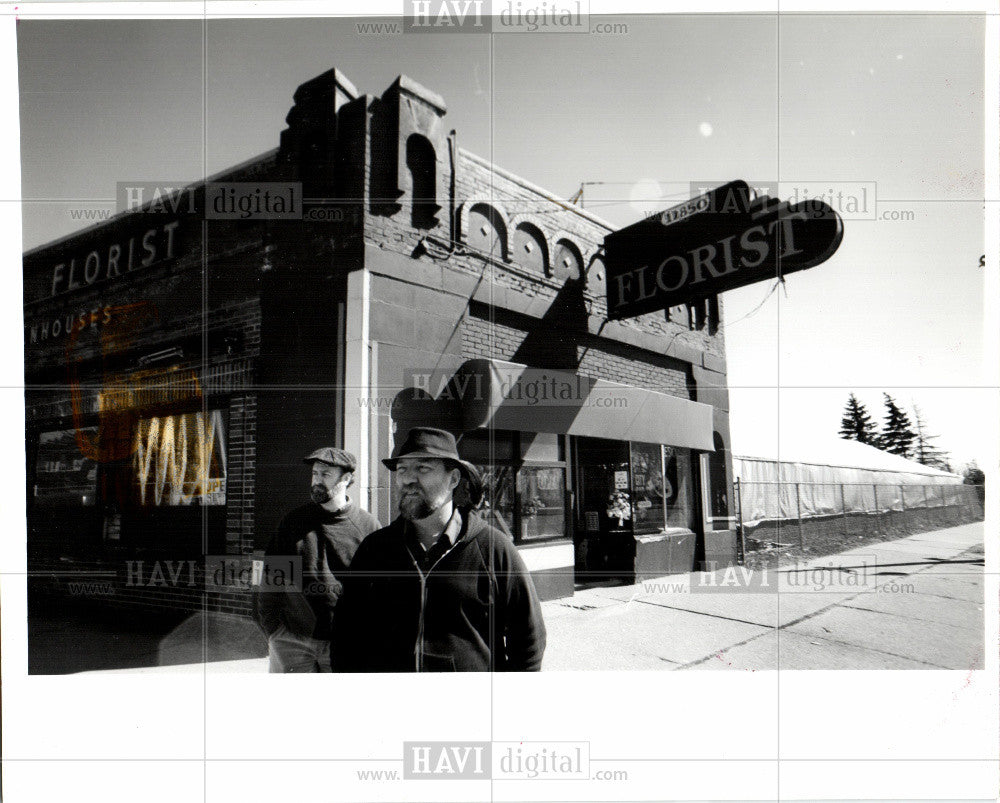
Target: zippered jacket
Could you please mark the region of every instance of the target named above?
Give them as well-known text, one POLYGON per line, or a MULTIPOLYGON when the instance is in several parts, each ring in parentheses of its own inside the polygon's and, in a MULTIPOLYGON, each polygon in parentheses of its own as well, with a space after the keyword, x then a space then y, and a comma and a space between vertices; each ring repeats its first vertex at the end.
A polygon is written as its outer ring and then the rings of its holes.
POLYGON ((343 576, 344 588, 338 604, 331 652, 334 671, 357 672, 457 671, 539 671, 547 638, 537 594, 527 569, 511 539, 479 518, 462 510, 463 526, 453 546, 423 570, 413 551, 416 547, 407 536, 407 522, 401 517, 364 539, 356 552, 348 573, 343 576))

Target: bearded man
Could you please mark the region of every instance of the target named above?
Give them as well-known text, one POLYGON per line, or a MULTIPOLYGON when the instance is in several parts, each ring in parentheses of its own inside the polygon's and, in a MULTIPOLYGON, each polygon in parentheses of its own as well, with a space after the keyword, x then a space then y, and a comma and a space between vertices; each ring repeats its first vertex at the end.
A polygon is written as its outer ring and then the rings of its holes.
POLYGON ((336 617, 332 652, 334 670, 352 672, 491 671, 537 671, 541 666, 546 636, 539 601, 529 573, 512 541, 472 512, 483 492, 476 467, 459 457, 454 435, 441 429, 414 428, 384 463, 391 472, 400 495, 400 514, 391 524, 367 537, 359 547, 345 579, 336 617))
POLYGON ((262 585, 254 590, 255 616, 268 639, 269 671, 277 673, 330 672, 330 642, 333 617, 342 589, 340 578, 346 571, 358 546, 366 536, 381 528, 380 522, 350 499, 347 492, 353 481, 357 461, 352 453, 333 447, 323 447, 302 458, 311 468, 310 502, 293 510, 284 518, 266 550, 265 564, 282 565, 290 558, 301 567, 300 585, 292 587, 262 585))

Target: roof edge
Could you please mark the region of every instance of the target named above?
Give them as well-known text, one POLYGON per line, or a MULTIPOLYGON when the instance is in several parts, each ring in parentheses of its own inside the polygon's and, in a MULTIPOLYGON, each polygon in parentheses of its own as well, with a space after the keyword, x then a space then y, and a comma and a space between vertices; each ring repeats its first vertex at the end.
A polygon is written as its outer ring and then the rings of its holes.
MULTIPOLYGON (((31 257, 46 250, 87 234, 96 232, 113 223, 127 218, 142 211, 143 207, 119 212, 112 216, 84 228, 79 229, 43 243, 28 250, 22 251, 22 258, 31 257)), ((190 182, 179 188, 177 192, 183 192, 193 188, 199 188, 209 183, 221 180, 227 176, 260 162, 264 162, 278 153, 279 148, 275 147, 239 163, 226 168, 205 178, 190 182)))

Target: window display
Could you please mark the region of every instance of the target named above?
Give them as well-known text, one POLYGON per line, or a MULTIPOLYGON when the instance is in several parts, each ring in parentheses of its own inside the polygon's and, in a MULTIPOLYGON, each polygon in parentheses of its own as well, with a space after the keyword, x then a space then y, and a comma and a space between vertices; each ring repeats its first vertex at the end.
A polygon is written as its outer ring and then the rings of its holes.
POLYGON ((662 447, 657 444, 631 443, 631 462, 634 518, 634 532, 639 533, 658 532, 663 529, 665 522, 665 510, 664 477, 662 447))
POLYGON ((97 462, 84 455, 79 446, 80 442, 88 443, 96 438, 98 427, 93 426, 76 429, 67 429, 40 433, 36 463, 34 494, 34 504, 52 506, 58 505, 89 506, 95 505, 97 488, 97 462))
POLYGON ((213 410, 206 413, 199 412, 141 419, 136 428, 132 458, 133 480, 137 503, 141 506, 219 506, 225 504, 226 488, 226 447, 222 411, 213 410))
POLYGON ((525 465, 518 471, 517 484, 521 516, 521 537, 525 539, 560 536, 565 534, 565 469, 560 467, 538 467, 525 465))
POLYGON ((467 432, 459 442, 460 454, 475 465, 483 477, 487 490, 480 514, 493 525, 519 542, 527 540, 564 537, 567 531, 566 512, 566 468, 564 458, 564 438, 546 433, 515 432, 499 430, 467 432))

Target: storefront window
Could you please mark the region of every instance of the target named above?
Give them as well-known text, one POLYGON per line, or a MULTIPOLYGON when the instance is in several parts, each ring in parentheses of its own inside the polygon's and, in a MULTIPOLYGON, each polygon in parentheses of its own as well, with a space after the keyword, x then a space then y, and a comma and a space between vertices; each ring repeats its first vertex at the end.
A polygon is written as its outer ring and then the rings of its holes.
POLYGON ((566 468, 564 458, 564 438, 555 434, 484 430, 465 434, 459 442, 460 454, 475 465, 483 476, 487 490, 479 515, 517 541, 566 536, 566 468))
POLYGON ((142 507, 191 506, 225 506, 226 490, 226 446, 222 412, 214 409, 205 413, 199 412, 141 419, 136 427, 132 461, 132 478, 136 501, 142 507))
POLYGON ((557 467, 546 467, 524 466, 519 470, 517 477, 517 487, 520 500, 521 522, 521 537, 525 539, 560 536, 565 534, 565 468, 557 467))
POLYGON ((479 513, 490 524, 512 538, 514 537, 514 493, 513 470, 510 466, 480 465, 476 466, 482 476, 486 493, 479 513))
POLYGON ((664 472, 663 468, 662 447, 657 444, 631 443, 631 464, 634 516, 634 533, 657 532, 663 529, 665 522, 664 472))
POLYGON ((717 431, 713 436, 715 452, 708 456, 709 471, 710 506, 714 529, 726 529, 728 525, 729 507, 729 487, 726 477, 726 457, 725 444, 717 431))
POLYGON ((627 531, 637 535, 661 532, 669 528, 696 529, 696 514, 693 458, 691 449, 649 443, 621 442, 581 437, 577 442, 577 458, 580 474, 578 482, 580 526, 583 533, 610 534, 627 531))
POLYGON ((98 427, 92 427, 44 432, 40 434, 35 469, 34 501, 36 505, 53 506, 61 505, 76 506, 91 506, 95 504, 97 489, 97 464, 92 458, 82 455, 79 443, 92 443, 96 438, 98 427))
POLYGON ((664 484, 667 512, 667 526, 694 529, 695 523, 694 482, 690 449, 668 446, 664 446, 663 451, 665 475, 664 484))

